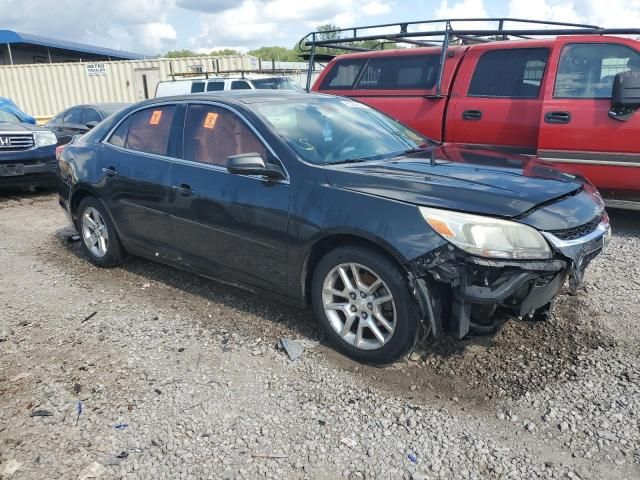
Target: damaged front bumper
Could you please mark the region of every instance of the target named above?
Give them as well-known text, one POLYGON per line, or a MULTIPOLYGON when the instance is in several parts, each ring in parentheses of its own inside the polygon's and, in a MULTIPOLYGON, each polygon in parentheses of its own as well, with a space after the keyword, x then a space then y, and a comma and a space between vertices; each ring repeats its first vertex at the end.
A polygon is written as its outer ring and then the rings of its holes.
POLYGON ((469 331, 473 315, 485 315, 499 307, 519 317, 534 316, 547 313, 551 303, 568 278, 570 287, 573 292, 582 284, 585 270, 589 264, 608 244, 611 233, 608 217, 605 213, 593 230, 577 238, 561 238, 557 232, 542 232, 554 251, 554 258, 549 260, 515 261, 493 260, 470 255, 448 244, 413 260, 410 265, 414 290, 423 308, 423 315, 432 334, 437 337, 444 328, 457 338, 463 338, 469 331), (439 305, 437 300, 449 296, 448 300, 439 305))

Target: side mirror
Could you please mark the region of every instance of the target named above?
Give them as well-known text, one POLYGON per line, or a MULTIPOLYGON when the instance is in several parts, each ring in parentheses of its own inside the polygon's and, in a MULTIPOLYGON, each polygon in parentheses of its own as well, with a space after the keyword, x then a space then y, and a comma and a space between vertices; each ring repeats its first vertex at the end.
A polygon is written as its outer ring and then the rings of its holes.
POLYGON ((285 176, 281 169, 273 165, 267 164, 260 154, 256 153, 245 153, 228 157, 227 162, 227 169, 230 173, 240 175, 258 175, 275 179, 283 179, 285 176))
POLYGON ((617 120, 624 121, 628 120, 640 106, 640 71, 631 70, 631 71, 622 72, 615 75, 612 90, 611 110, 609 112, 609 116, 617 120))
POLYGON ((86 126, 88 129, 92 129, 100 123, 97 121, 91 121, 86 124, 86 126))

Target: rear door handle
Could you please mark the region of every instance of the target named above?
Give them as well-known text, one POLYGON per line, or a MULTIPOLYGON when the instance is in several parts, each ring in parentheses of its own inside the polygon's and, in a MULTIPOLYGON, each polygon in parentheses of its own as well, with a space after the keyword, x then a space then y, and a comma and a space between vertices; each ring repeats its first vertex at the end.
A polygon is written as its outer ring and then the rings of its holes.
POLYGON ((482 112, 479 110, 467 110, 463 112, 463 119, 468 120, 477 121, 482 119, 482 112))
POLYGON ((116 167, 109 166, 109 167, 102 168, 102 172, 106 174, 107 176, 112 177, 118 175, 118 171, 114 168, 116 167))
POLYGON ((566 124, 570 123, 571 119, 571 112, 555 111, 551 111, 545 113, 544 119, 546 123, 553 124, 566 124))
POLYGON ((185 184, 181 184, 179 185, 175 185, 171 188, 179 192, 183 196, 191 196, 195 194, 195 192, 189 185, 185 184))

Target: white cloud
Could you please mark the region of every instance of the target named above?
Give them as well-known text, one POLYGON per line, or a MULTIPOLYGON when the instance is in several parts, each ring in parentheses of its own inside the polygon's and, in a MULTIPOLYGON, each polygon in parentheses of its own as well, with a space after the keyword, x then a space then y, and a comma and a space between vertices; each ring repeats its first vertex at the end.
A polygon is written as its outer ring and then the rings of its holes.
POLYGON ((367 3, 363 5, 361 10, 362 14, 369 16, 381 15, 392 11, 391 6, 387 3, 382 2, 378 0, 374 0, 367 3))
POLYGON ((512 17, 589 24, 612 28, 621 27, 635 28, 640 22, 640 0, 582 0, 578 1, 554 0, 510 0, 507 15, 512 17))
POLYGON ((483 0, 463 0, 456 2, 450 2, 447 0, 443 0, 435 12, 435 18, 477 18, 488 17, 488 15, 483 0))
POLYGON ((388 0, 371 0, 363 5, 356 0, 317 0, 313 1, 289 0, 242 0, 237 7, 214 14, 202 14, 200 18, 201 27, 199 33, 190 39, 194 49, 206 50, 223 45, 238 45, 249 48, 266 45, 288 45, 314 29, 319 25, 330 23, 343 27, 347 27, 359 24, 376 23, 382 15, 389 13, 392 9, 392 2, 388 0))
POLYGON ((176 31, 172 25, 165 23, 154 22, 140 25, 136 30, 138 34, 136 35, 140 40, 145 51, 153 51, 157 48, 159 44, 170 44, 176 41, 177 35, 176 31))
POLYGON ((31 0, 27 3, 23 0, 0 0, 0 14, 4 27, 23 32, 102 46, 152 54, 171 47, 176 39, 176 31, 167 19, 167 11, 173 6, 174 0, 120 0, 104 1, 88 0, 81 3, 71 0, 31 0))

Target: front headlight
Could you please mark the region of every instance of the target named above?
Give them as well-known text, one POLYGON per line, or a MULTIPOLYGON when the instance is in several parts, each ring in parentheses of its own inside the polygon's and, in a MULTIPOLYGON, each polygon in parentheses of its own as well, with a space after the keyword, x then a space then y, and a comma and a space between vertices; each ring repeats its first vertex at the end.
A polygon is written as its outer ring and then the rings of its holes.
POLYGON ((435 231, 447 240, 461 249, 471 254, 488 258, 513 259, 548 259, 552 257, 552 251, 543 236, 535 229, 526 225, 515 222, 488 217, 425 207, 418 207, 425 220, 435 231))
POLYGON ((56 135, 50 131, 35 131, 34 134, 35 147, 43 147, 47 146, 56 145, 58 142, 56 135))

